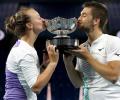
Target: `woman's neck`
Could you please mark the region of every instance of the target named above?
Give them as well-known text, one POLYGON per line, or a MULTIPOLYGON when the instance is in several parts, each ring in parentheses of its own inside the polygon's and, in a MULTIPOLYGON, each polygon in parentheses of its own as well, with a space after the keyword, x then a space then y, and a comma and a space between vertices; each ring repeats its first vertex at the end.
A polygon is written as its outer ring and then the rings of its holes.
POLYGON ((26 42, 31 46, 33 47, 35 42, 37 38, 36 34, 32 32, 29 32, 29 33, 21 37, 20 39, 26 42))

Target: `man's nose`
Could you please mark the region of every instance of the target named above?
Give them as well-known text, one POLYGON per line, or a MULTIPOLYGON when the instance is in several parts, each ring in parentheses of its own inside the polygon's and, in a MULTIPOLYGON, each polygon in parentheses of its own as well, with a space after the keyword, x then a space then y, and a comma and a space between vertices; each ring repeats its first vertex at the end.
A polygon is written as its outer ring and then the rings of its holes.
POLYGON ((81 15, 78 19, 79 22, 81 19, 81 15))

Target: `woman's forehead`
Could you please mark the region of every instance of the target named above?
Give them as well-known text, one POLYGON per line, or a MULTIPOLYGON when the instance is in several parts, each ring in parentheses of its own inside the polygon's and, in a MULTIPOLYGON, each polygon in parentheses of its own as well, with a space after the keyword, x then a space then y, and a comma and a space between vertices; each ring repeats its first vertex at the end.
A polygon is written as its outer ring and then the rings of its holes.
POLYGON ((36 16, 40 16, 38 12, 36 10, 32 9, 31 8, 28 12, 27 10, 27 14, 32 17, 36 16))

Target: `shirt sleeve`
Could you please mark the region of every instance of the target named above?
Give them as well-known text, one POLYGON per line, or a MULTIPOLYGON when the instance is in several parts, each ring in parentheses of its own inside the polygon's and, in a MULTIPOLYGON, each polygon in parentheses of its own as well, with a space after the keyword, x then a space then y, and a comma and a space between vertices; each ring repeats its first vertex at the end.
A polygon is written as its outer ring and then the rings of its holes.
POLYGON ((34 85, 36 81, 39 74, 39 71, 38 71, 35 57, 32 55, 28 54, 24 56, 24 57, 20 62, 20 66, 24 77, 26 81, 30 88, 34 85))
POLYGON ((112 39, 114 40, 109 41, 107 47, 108 45, 107 50, 107 61, 120 60, 120 46, 119 42, 120 44, 120 39, 116 37, 117 38, 112 39))

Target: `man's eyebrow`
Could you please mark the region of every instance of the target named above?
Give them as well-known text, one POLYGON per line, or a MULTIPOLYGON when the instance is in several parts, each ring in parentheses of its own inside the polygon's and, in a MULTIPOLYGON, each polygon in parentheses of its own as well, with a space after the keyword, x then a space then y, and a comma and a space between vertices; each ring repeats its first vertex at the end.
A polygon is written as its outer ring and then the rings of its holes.
POLYGON ((80 16, 81 15, 86 15, 86 13, 85 12, 81 12, 80 16))

